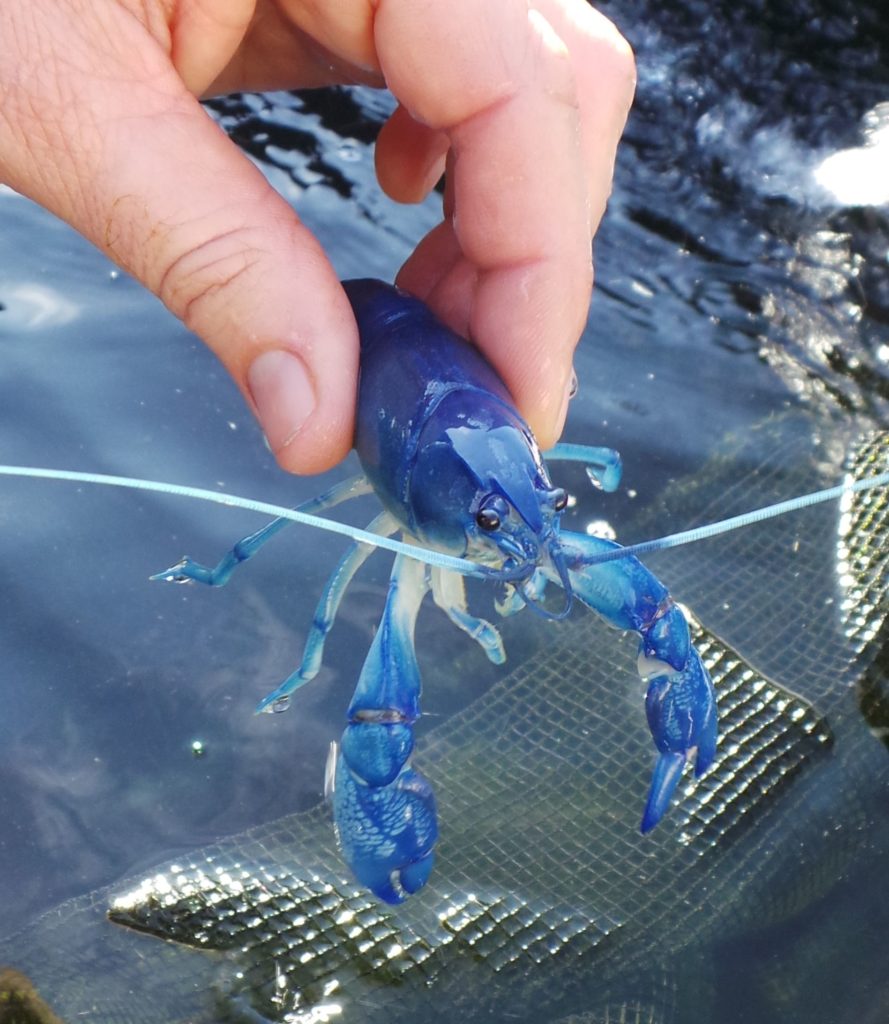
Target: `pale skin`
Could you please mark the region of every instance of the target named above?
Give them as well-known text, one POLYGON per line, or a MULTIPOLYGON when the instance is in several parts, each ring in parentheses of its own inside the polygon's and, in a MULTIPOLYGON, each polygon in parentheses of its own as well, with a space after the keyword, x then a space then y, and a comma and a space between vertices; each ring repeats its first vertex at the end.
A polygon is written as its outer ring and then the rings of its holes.
POLYGON ((389 87, 400 104, 376 143, 376 168, 381 187, 397 201, 419 202, 448 168, 442 222, 421 241, 398 274, 398 283, 426 300, 452 327, 472 338, 498 369, 544 447, 555 442, 564 424, 574 348, 585 324, 592 286, 591 243, 610 191, 615 150, 632 100, 635 64, 628 46, 610 22, 580 0, 46 0, 17 0, 0 4, 0 180, 63 218, 153 292, 216 353, 246 397, 283 469, 315 473, 334 466, 351 448, 358 355, 357 333, 349 305, 319 241, 205 112, 197 99, 226 92, 357 83, 389 87))

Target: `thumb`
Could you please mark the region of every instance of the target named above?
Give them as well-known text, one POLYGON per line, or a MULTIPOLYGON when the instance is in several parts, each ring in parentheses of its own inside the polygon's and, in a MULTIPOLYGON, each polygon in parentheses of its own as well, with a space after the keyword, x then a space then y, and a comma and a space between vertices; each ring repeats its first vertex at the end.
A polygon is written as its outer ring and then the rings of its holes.
MULTIPOLYGON (((25 52, 6 91, 0 122, 0 172, 10 185, 62 216, 143 283, 210 346, 243 391, 283 468, 297 472, 317 472, 336 464, 351 447, 357 370, 357 332, 348 302, 319 244, 254 166, 221 132, 183 85, 165 53, 138 23, 127 17, 101 33, 89 33, 82 21, 65 33, 64 49, 54 49, 39 25, 40 53, 25 52)), ((58 25, 44 27, 57 36, 58 25)))
POLYGON ((154 116, 138 127, 144 155, 129 159, 125 152, 137 142, 122 132, 114 186, 117 196, 111 205, 103 242, 113 258, 135 274, 217 354, 248 399, 281 466, 295 472, 318 472, 340 461, 351 448, 357 371, 357 332, 349 303, 318 242, 257 170, 188 96, 182 99, 181 114, 154 116))

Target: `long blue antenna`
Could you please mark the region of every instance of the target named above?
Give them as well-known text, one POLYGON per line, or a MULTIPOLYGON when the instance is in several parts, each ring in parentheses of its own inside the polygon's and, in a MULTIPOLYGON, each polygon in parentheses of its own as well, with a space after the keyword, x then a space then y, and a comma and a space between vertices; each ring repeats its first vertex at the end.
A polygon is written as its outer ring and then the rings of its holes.
POLYGON ((676 547, 702 540, 821 503, 837 499, 844 495, 886 486, 889 482, 889 471, 884 473, 813 492, 744 513, 713 523, 605 552, 587 560, 587 564, 594 564, 676 547))
MULTIPOLYGON (((161 493, 207 501, 230 507, 237 507, 275 517, 284 518, 346 536, 352 540, 399 553, 434 566, 481 578, 489 578, 497 573, 470 561, 377 535, 337 521, 254 499, 188 486, 128 477, 36 467, 0 465, 0 475, 35 478, 119 487, 161 493)), ((604 552, 588 560, 586 564, 594 564, 676 547, 695 542, 850 494, 886 486, 889 482, 889 471, 884 473, 813 492, 703 526, 604 552)))
POLYGON ((121 476, 35 467, 0 465, 0 475, 34 478, 111 486, 153 492, 207 501, 225 506, 241 508, 278 518, 284 518, 346 536, 352 540, 388 550, 434 566, 452 570, 462 574, 488 578, 490 571, 470 561, 384 537, 334 520, 270 503, 235 495, 177 484, 121 476))

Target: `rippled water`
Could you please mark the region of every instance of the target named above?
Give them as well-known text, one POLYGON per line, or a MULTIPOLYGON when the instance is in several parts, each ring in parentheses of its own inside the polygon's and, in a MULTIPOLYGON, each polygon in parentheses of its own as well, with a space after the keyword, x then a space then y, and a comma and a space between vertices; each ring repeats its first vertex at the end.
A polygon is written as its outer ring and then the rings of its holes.
MULTIPOLYGON (((621 516, 658 498, 670 480, 692 476, 730 432, 742 434, 773 412, 810 407, 828 424, 852 418, 885 427, 889 410, 889 27, 879 4, 797 3, 792 11, 755 2, 727 5, 689 1, 606 5, 638 50, 640 84, 608 215, 597 243, 595 314, 576 359, 581 392, 573 404, 565 438, 615 446, 625 455, 625 487, 604 512, 620 533, 621 516)), ((298 716, 252 717, 254 701, 293 668, 319 587, 343 545, 295 527, 271 558, 243 568, 232 587, 213 593, 149 584, 147 577, 185 552, 208 561, 257 523, 249 514, 97 488, 9 480, 0 485, 0 695, 0 932, 6 935, 51 906, 205 842, 318 802, 327 743, 335 735, 375 623, 388 565, 379 557, 342 610, 323 675, 301 697, 298 716), (203 758, 190 752, 195 738, 206 746, 203 758)), ((9 191, 0 191, 0 461, 174 480, 294 504, 329 482, 285 477, 277 471, 236 391, 210 355, 152 299, 64 226, 9 191)), ((384 96, 342 90, 320 96, 244 96, 213 105, 216 114, 327 245, 339 274, 391 278, 415 242, 437 220, 436 198, 417 208, 396 208, 375 187, 370 144, 390 105, 384 96)), ((424 708, 439 717, 474 695, 429 685, 424 708)), ((438 644, 441 624, 431 613, 421 623, 419 648, 438 644)), ((663 530, 683 527, 664 509, 663 530)))

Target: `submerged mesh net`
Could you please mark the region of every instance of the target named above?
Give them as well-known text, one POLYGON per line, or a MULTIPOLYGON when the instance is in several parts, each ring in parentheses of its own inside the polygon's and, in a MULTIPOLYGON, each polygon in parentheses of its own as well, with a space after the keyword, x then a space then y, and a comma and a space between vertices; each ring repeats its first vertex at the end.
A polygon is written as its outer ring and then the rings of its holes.
MULTIPOLYGON (((677 597, 694 608, 693 634, 716 685, 721 729, 716 765, 701 781, 684 781, 676 804, 652 835, 641 837, 638 828, 652 757, 633 660, 634 645, 587 614, 569 623, 521 625, 540 632, 531 655, 473 704, 424 737, 416 761, 436 788, 442 837, 428 888, 397 909, 382 906, 345 876, 326 807, 275 822, 212 845, 149 875, 66 904, 0 947, 0 960, 27 972, 60 1016, 114 1022, 249 1020, 292 1022, 510 1021, 653 1024, 707 1018, 713 942, 806 908, 859 854, 854 825, 872 824, 873 794, 887 785, 889 760, 862 717, 861 687, 867 683, 871 725, 885 708, 879 662, 885 641, 889 498, 880 490, 649 560, 677 597), (838 803, 849 829, 827 833, 838 803), (801 871, 800 850, 818 855, 801 871)), ((664 496, 671 509, 715 517, 833 482, 843 471, 860 478, 884 467, 889 449, 887 434, 821 442, 809 423, 784 421, 730 447, 695 479, 664 496)))

